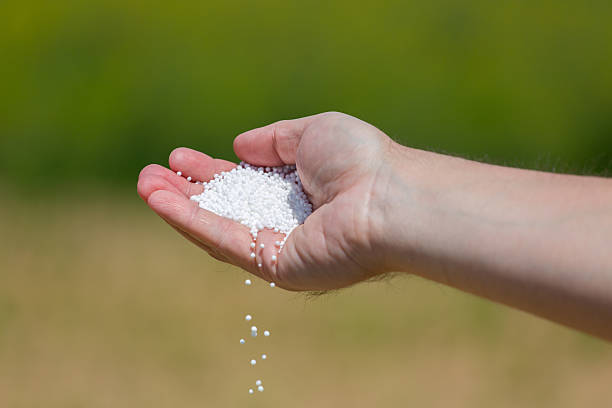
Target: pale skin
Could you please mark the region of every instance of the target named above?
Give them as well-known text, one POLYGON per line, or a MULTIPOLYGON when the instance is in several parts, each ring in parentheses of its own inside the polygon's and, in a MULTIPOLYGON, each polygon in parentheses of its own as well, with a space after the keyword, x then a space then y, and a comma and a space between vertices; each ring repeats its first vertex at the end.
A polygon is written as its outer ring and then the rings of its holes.
POLYGON ((206 181, 215 174, 235 167, 235 163, 217 159, 187 148, 175 149, 169 157, 170 169, 151 164, 141 171, 138 183, 138 193, 156 213, 186 238, 217 259, 236 265, 283 288, 298 291, 321 291, 341 288, 393 271, 415 274, 540 316, 608 340, 612 340, 612 179, 554 174, 490 165, 409 148, 396 143, 377 128, 348 115, 331 112, 293 120, 282 121, 241 134, 234 140, 234 150, 240 159, 258 166, 296 165, 305 190, 314 206, 314 213, 290 235, 276 262, 271 259, 277 250, 273 243, 283 235, 266 229, 257 236, 256 259, 249 257, 251 237, 247 227, 199 208, 189 197, 202 191, 202 186, 187 181, 185 177, 206 181))

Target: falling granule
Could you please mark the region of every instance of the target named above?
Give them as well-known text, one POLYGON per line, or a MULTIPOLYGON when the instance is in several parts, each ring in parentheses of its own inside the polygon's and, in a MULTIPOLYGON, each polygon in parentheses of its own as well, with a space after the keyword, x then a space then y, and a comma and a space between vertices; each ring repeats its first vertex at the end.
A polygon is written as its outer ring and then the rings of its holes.
MULTIPOLYGON (((257 245, 257 234, 264 229, 284 234, 284 238, 274 241, 270 255, 271 265, 275 268, 278 263, 281 251, 290 233, 307 219, 313 209, 304 191, 295 166, 267 167, 258 167, 242 162, 230 171, 215 175, 213 179, 207 182, 196 182, 204 187, 202 194, 190 196, 190 199, 198 203, 199 207, 240 223, 247 227, 253 239, 248 248, 248 255, 257 265, 259 269, 263 269, 263 254, 266 247, 262 241, 257 245), (260 256, 257 260, 259 250, 260 256)), ((263 392, 264 388, 261 380, 257 380, 256 384, 258 392, 263 392)), ((257 326, 252 326, 250 331, 253 338, 258 336, 257 326)), ((252 315, 246 314, 245 321, 252 321, 252 315)), ((243 282, 249 287, 252 283, 249 278, 243 282)), ((270 337, 270 331, 264 330, 264 337, 270 337)), ((257 361, 251 358, 250 365, 255 366, 257 361)), ((253 387, 248 389, 249 395, 254 393, 253 387)), ((246 344, 246 339, 240 339, 240 344, 246 344)), ((273 288, 277 285, 270 281, 269 286, 273 288)), ((266 360, 268 355, 262 354, 261 359, 266 360)), ((191 182, 191 177, 186 178, 191 182)), ((181 172, 176 173, 181 176, 181 172)))

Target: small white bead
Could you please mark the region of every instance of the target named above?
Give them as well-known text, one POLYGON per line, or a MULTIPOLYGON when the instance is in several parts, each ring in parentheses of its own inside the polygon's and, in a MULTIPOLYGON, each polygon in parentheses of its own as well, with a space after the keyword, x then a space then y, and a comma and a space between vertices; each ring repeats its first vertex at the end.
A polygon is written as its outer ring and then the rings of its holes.
POLYGON ((182 176, 182 172, 181 171, 177 171, 177 173, 175 173, 179 176, 182 176))
POLYGON ((262 249, 265 247, 264 243, 261 243, 260 245, 260 249, 261 247, 262 249))
POLYGON ((250 363, 252 366, 256 365, 256 360, 254 359, 253 358, 250 362, 250 363))
POLYGON ((258 263, 258 267, 261 268, 262 266, 262 264, 260 263, 258 263))
POLYGON ((258 385, 256 386, 262 385, 262 381, 261 380, 257 380, 255 384, 258 385))
POLYGON ((254 390, 252 389, 250 389, 248 390, 249 394, 253 394, 254 392, 254 390))
POLYGON ((276 286, 274 282, 270 282, 270 287, 273 288, 276 286))
POLYGON ((281 242, 279 241, 275 241, 275 246, 279 247, 281 244, 281 242))
POLYGON ((277 256, 276 255, 272 255, 271 259, 273 262, 277 260, 277 256))
POLYGON ((270 332, 267 330, 264 331, 264 336, 268 337, 269 335, 270 337, 270 332))
POLYGON ((248 321, 252 320, 252 316, 248 314, 245 316, 245 320, 248 321))
POLYGON ((187 182, 188 180, 190 182, 192 179, 191 175, 190 177, 189 175, 187 178, 187 182))
POLYGON ((256 256, 256 255, 253 251, 250 255, 251 258, 255 258, 256 256))
POLYGON ((259 387, 258 385, 258 390, 259 392, 263 392, 264 391, 264 387, 260 385, 259 387))
POLYGON ((256 245, 255 242, 251 242, 250 244, 250 248, 255 248, 256 245))
MULTIPOLYGON (((198 202, 199 207, 210 211, 216 214, 239 222, 247 227, 251 236, 256 239, 259 231, 266 229, 272 229, 277 233, 281 233, 287 236, 312 213, 312 206, 304 192, 295 166, 281 166, 268 168, 252 166, 242 161, 238 166, 231 170, 215 174, 212 180, 201 183, 204 191, 200 194, 191 196, 190 200, 198 202)), ((284 240, 277 246, 282 248, 284 240)), ((260 245, 255 243, 253 250, 260 245)))
POLYGON ((252 331, 250 332, 257 332, 258 330, 259 329, 255 326, 252 326, 250 330, 252 331))
POLYGON ((245 344, 246 343, 245 339, 240 339, 240 344, 245 344))
POLYGON ((266 354, 262 354, 261 358, 264 360, 268 359, 267 358, 267 355, 266 354))

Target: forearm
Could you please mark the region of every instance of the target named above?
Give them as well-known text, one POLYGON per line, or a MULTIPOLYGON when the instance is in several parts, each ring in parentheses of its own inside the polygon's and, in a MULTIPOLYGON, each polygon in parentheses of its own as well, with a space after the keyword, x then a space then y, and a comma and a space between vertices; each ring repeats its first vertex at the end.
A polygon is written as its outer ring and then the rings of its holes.
POLYGON ((503 303, 612 340, 612 181, 600 178, 561 175, 493 166, 396 146, 388 186, 394 198, 385 210, 389 219, 386 239, 388 268, 407 271, 503 303))

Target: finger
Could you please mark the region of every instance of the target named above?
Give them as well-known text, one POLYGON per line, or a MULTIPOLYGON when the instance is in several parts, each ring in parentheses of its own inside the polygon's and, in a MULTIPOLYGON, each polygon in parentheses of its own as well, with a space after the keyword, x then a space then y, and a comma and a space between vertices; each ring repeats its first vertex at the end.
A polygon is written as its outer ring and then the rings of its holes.
POLYGON ((170 170, 164 167, 154 164, 152 164, 145 167, 140 173, 137 188, 138 193, 144 201, 147 201, 150 195, 157 190, 165 190, 177 192, 189 197, 195 194, 200 194, 203 190, 203 186, 189 182, 185 179, 178 176, 170 170))
MULTIPOLYGON (((303 266, 305 254, 299 251, 300 246, 296 244, 304 234, 304 226, 300 225, 291 232, 283 246, 281 255, 278 260, 275 271, 278 285, 287 290, 298 291, 308 287, 304 280, 308 280, 308 274, 295 274, 294 271, 297 268, 303 270, 309 270, 303 266)), ((318 267, 315 265, 311 265, 314 269, 318 267)))
POLYGON ((234 141, 234 150, 237 156, 242 160, 254 165, 261 166, 279 166, 287 164, 295 164, 297 148, 301 137, 305 129, 314 119, 316 115, 298 119, 281 121, 259 128, 245 132, 237 136, 234 141))
POLYGON ((200 208, 195 202, 191 201, 183 195, 172 191, 164 190, 157 190, 149 196, 147 203, 154 211, 168 222, 192 236, 206 246, 228 258, 236 265, 248 271, 253 271, 257 270, 255 260, 250 255, 250 245, 252 241, 248 228, 243 225, 200 208))
POLYGON ((231 262, 226 258, 220 254, 214 251, 186 232, 176 227, 171 224, 169 224, 171 227, 186 239, 198 247, 206 251, 209 255, 218 260, 227 263, 231 262))
POLYGON ((170 155, 169 160, 169 164, 171 169, 176 172, 181 171, 183 177, 192 177, 193 181, 209 181, 214 175, 224 171, 228 171, 236 167, 236 164, 222 159, 215 159, 201 152, 191 149, 182 147, 173 150, 170 155))
POLYGON ((275 232, 269 229, 264 229, 258 232, 255 246, 252 250, 256 255, 257 266, 259 271, 259 276, 270 282, 276 282, 278 281, 276 272, 278 260, 280 257, 279 251, 280 245, 284 238, 284 234, 279 232, 275 232))

